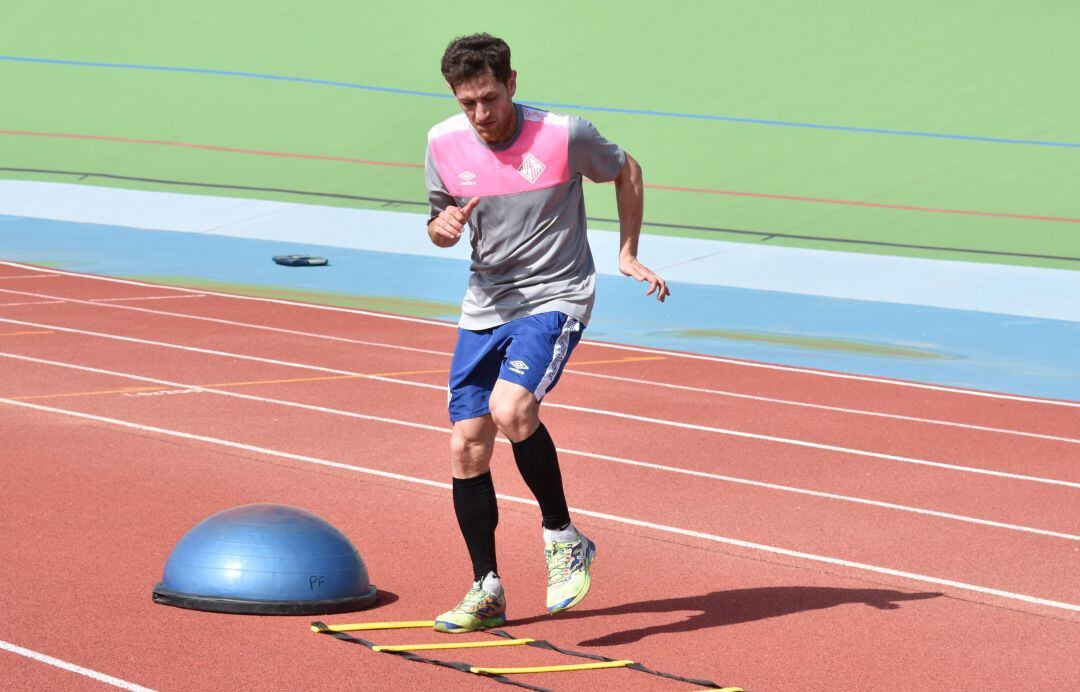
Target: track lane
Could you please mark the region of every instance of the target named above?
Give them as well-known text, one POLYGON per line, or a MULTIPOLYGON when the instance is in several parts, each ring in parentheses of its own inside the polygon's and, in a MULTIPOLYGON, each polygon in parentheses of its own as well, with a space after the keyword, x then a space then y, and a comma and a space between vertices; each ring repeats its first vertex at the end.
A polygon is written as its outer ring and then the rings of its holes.
MULTIPOLYGON (((1044 529, 1030 528, 948 513, 943 514, 935 510, 883 502, 879 500, 832 494, 806 488, 778 485, 750 479, 620 457, 616 457, 563 447, 561 452, 564 456, 589 462, 612 463, 651 469, 660 473, 690 476, 692 481, 715 481, 753 486, 774 491, 804 495, 877 507, 893 511, 902 511, 935 516, 953 521, 961 521, 1044 535, 1057 535, 1044 529)), ((159 397, 194 393, 198 388, 175 382, 124 374, 123 379, 147 386, 134 388, 117 387, 62 394, 49 394, 14 398, 21 401, 46 402, 88 396, 159 397)), ((376 420, 408 428, 415 428, 445 432, 446 426, 438 420, 428 424, 406 419, 414 413, 408 410, 398 419, 371 416, 350 411, 353 402, 364 398, 362 393, 354 395, 341 408, 333 409, 322 405, 324 395, 313 396, 311 403, 284 399, 271 387, 265 402, 285 407, 305 409, 352 419, 376 420)), ((0 357, 18 362, 29 362, 58 368, 52 375, 62 375, 62 370, 121 376, 122 373, 55 361, 49 361, 0 352, 0 357)), ((245 390, 255 382, 218 385, 213 389, 217 394, 251 400, 259 400, 260 396, 235 390, 245 390)), ((46 373, 34 382, 48 381, 50 373, 46 373)), ((974 512, 985 512, 987 508, 975 505, 974 512)), ((1073 539, 1076 535, 1062 535, 1056 537, 1073 539)), ((264 381, 258 384, 268 385, 272 383, 264 381)))
MULTIPOLYGON (((1016 417, 1012 415, 1012 413, 1008 411, 1003 411, 995 407, 995 410, 988 415, 991 416, 1000 416, 1001 420, 1007 421, 1011 421, 1014 426, 1016 417)), ((1038 407, 1045 406, 1042 404, 1034 404, 1030 402, 1009 402, 1009 406, 1014 404, 1018 404, 1022 406, 1034 406, 1038 407)), ((280 385, 267 385, 267 391, 273 391, 276 386, 277 395, 281 395, 283 387, 280 385)), ((635 365, 635 372, 639 368, 646 368, 655 366, 658 363, 649 363, 647 362, 640 365, 635 365)), ((575 361, 579 361, 582 355, 583 354, 592 347, 586 345, 575 357, 575 361)), ((917 415, 927 415, 925 408, 921 408, 917 415)), ((610 350, 602 348, 596 348, 597 351, 607 351, 606 355, 610 356, 610 350)), ((603 637, 595 638, 589 641, 606 641, 603 637)), ((314 390, 320 386, 313 384, 309 386, 314 390)), ((436 329, 446 331, 445 327, 436 327, 436 329)), ((981 412, 978 414, 981 416, 985 416, 988 414, 981 412)), ((426 376, 416 376, 417 379, 421 379, 426 376)), ((571 382, 571 379, 567 379, 566 382, 567 384, 571 382)), ((715 377, 715 372, 711 372, 711 376, 715 377)), ((1051 425, 1047 430, 1052 430, 1054 429, 1051 425)), ((959 395, 957 396, 966 397, 970 395, 959 395)), ((1054 425, 1056 425, 1055 421, 1049 421, 1054 425)), ((818 397, 818 392, 815 392, 815 397, 818 397)), ((292 394, 291 384, 289 393, 292 394)), ((1046 423, 1045 417, 1041 422, 1046 423)), ((0 315, 4 315, 4 312, 0 311, 0 315)), ((569 388, 566 388, 565 391, 570 392, 569 388)), ((981 418, 984 422, 988 418, 981 418)), ((1068 423, 1068 419, 1064 419, 1067 425, 1068 423)), ((705 373, 706 376, 710 376, 710 373, 705 373)), ((1035 420, 1036 424, 1037 424, 1041 421, 1035 420)), ((811 377, 822 377, 815 375, 811 377)), ((437 339, 434 343, 437 346, 437 339)), ((350 321, 353 316, 349 316, 350 321)), ((557 399, 552 399, 552 401, 557 401, 557 399)), ((305 387, 310 385, 301 385, 305 387)), ((372 318, 375 319, 379 319, 382 321, 380 318, 372 318)), ((337 389, 336 385, 333 389, 337 389)), ((14 307, 9 309, 14 310, 14 307)), ((701 380, 699 380, 698 383, 699 385, 701 380)), ((194 301, 187 301, 190 302, 196 302, 194 301)), ((738 367, 744 367, 742 366, 735 366, 738 367)), ((223 300, 229 300, 228 298, 223 300)), ((725 381, 725 386, 727 384, 725 381)), ((293 308, 289 308, 290 310, 293 308)), ((634 681, 630 681, 631 683, 634 681)))
MULTIPOLYGON (((946 521, 805 497, 794 503, 779 500, 775 492, 741 486, 726 486, 719 496, 715 485, 689 484, 682 477, 663 476, 646 469, 620 469, 618 483, 611 483, 611 469, 606 464, 565 464, 568 488, 589 488, 581 506, 598 511, 691 528, 752 541, 947 578, 1059 600, 1080 600, 1069 585, 1068 573, 1080 567, 1080 560, 1068 541, 946 521), (1037 572, 1021 566, 1039 564, 1037 572), (896 545, 906 546, 898 556, 896 545)), ((197 393, 162 397, 78 397, 60 407, 133 421, 152 426, 169 427, 171 421, 184 420, 186 431, 302 454, 318 456, 435 480, 446 479, 445 430, 399 432, 380 447, 369 444, 373 436, 383 435, 389 424, 355 421, 305 411, 287 410, 272 404, 197 393), (243 430, 239 439, 233 428, 242 421, 243 430)), ((529 496, 516 474, 502 472, 512 495, 529 496)), ((504 445, 497 452, 496 466, 512 469, 512 461, 504 445)))
MULTIPOLYGON (((177 333, 175 324, 157 324, 158 330, 147 331, 148 325, 141 322, 137 328, 114 323, 103 325, 108 331, 83 330, 77 326, 61 326, 61 322, 79 324, 77 319, 56 320, 55 316, 51 322, 32 322, 10 318, 0 318, 0 322, 28 328, 81 331, 97 337, 135 341, 140 340, 166 347, 208 350, 221 355, 232 355, 249 359, 263 359, 304 369, 332 374, 356 373, 357 360, 369 365, 368 360, 354 352, 344 353, 339 349, 319 350, 318 366, 311 357, 311 347, 295 336, 286 337, 278 347, 267 341, 251 341, 250 334, 215 331, 212 337, 194 338, 186 332, 177 333)), ((414 368, 400 372, 428 372, 414 369, 430 364, 428 359, 417 360, 414 356, 403 367, 414 368)), ((1024 455, 1008 459, 1004 467, 996 470, 1017 473, 1008 464, 1023 465, 1029 457, 1024 455)), ((372 361, 387 362, 395 351, 380 350, 372 361)), ((1075 472, 1074 466, 1066 463, 1064 468, 1070 473, 1075 472)), ((428 385, 441 390, 444 385, 428 385)), ((431 368, 438 373, 442 371, 441 367, 431 368)), ((411 380, 402 380, 407 385, 411 380)))
POLYGON ((1022 473, 1026 470, 1052 476, 1080 480, 1080 427, 1064 440, 1050 440, 992 431, 930 425, 916 421, 859 416, 844 412, 808 409, 757 401, 715 397, 707 394, 652 388, 643 396, 642 387, 633 383, 594 380, 569 374, 552 395, 551 401, 598 409, 613 409, 641 416, 673 419, 687 423, 838 445, 892 454, 949 461, 960 458, 1014 459, 1012 470, 1022 473))
MULTIPOLYGON (((17 605, 0 626, 29 633, 38 649, 78 642, 99 669, 143 675, 150 687, 184 686, 195 677, 205 686, 242 686, 271 678, 301 687, 317 677, 322 685, 399 689, 406 686, 461 688, 455 673, 410 664, 316 637, 306 631, 306 618, 261 618, 211 615, 151 605, 148 594, 174 540, 197 521, 220 508, 256 501, 282 502, 312 508, 351 536, 362 548, 376 583, 402 596, 399 601, 361 615, 333 620, 408 619, 439 610, 459 595, 451 573, 467 569, 451 540, 452 512, 447 492, 302 465, 91 423, 69 424, 61 415, 5 410, 0 427, 18 464, 16 487, 34 489, 18 500, 38 508, 0 527, 0 536, 37 535, 39 543, 22 564, 0 563, 0 581, 9 584, 30 572, 40 576, 21 590, 17 605), (451 554, 451 560, 398 559, 402 535, 415 557, 451 554), (58 550, 70 551, 69 572, 49 569, 58 550), (85 550, 86 525, 94 525, 104 538, 85 550), (56 445, 45 449, 36 442, 62 429, 56 445), (84 458, 85 449, 110 449, 110 455, 84 458), (43 612, 37 604, 47 599, 53 606, 43 612), (168 630, 169 638, 142 635, 168 630)), ((503 504, 500 540, 504 576, 511 590, 512 632, 616 656, 631 655, 655 667, 758 689, 817 688, 861 690, 881 679, 908 680, 936 688, 1023 686, 1034 681, 1047 688, 1067 688, 1074 673, 1045 653, 1080 644, 1075 623, 936 595, 935 591, 853 578, 811 565, 762 560, 739 551, 583 519, 579 522, 602 547, 590 600, 561 618, 540 617, 542 573, 534 510, 503 504), (664 567, 665 580, 642 579, 643 557, 664 567), (822 648, 830 652, 827 671, 819 666, 822 648)), ((574 678, 575 682, 639 688, 641 676, 574 678)), ((568 684, 565 675, 536 682, 556 686, 568 684)))
MULTIPOLYGON (((949 412, 963 422, 971 415, 966 409, 975 409, 979 414, 992 416, 988 424, 1006 427, 1009 420, 1035 425, 1034 431, 1062 422, 1064 429, 1075 429, 1080 417, 1080 402, 1057 402, 888 380, 706 356, 660 352, 678 360, 680 370, 691 376, 681 383, 691 385, 707 381, 722 381, 746 392, 778 396, 794 391, 811 392, 823 403, 843 405, 845 398, 865 408, 897 407, 896 412, 907 415, 939 417, 934 411, 949 412)), ((369 335, 374 330, 386 334, 407 334, 407 340, 426 340, 424 345, 437 348, 450 325, 427 320, 375 314, 339 308, 327 308, 284 301, 218 295, 215 300, 199 301, 197 313, 189 305, 177 313, 235 319, 240 312, 251 322, 287 329, 301 324, 306 331, 329 334, 362 325, 359 330, 369 335)), ((59 278, 71 280, 69 297, 80 299, 91 297, 96 285, 102 283, 161 291, 161 286, 91 275, 57 274, 59 278)), ((610 353, 614 350, 627 354, 655 353, 654 349, 585 343, 580 348, 610 353)), ((643 372, 654 372, 658 364, 642 364, 643 372)), ((661 377, 672 374, 670 368, 660 364, 661 377)))
MULTIPOLYGON (((831 492, 986 517, 988 498, 994 498, 992 518, 1037 526, 1046 526, 1046 516, 1073 517, 1069 510, 1056 510, 1055 498, 1071 507, 1074 492, 1045 492, 1040 503, 1030 503, 1022 481, 984 477, 965 478, 958 471, 841 454, 734 437, 718 448, 714 434, 700 431, 682 431, 676 454, 659 454, 653 459, 642 455, 639 446, 643 434, 646 444, 655 444, 648 426, 623 426, 597 425, 581 430, 582 417, 553 409, 544 417, 550 421, 567 420, 567 430, 560 430, 559 439, 563 449, 579 450, 591 460, 660 463, 668 473, 684 469, 690 472, 721 473, 734 480, 780 482, 796 488, 831 492), (622 456, 597 455, 598 451, 617 452, 622 456), (1009 493, 1020 493, 1008 501, 1009 493)), ((263 394, 281 405, 315 408, 324 413, 346 417, 353 411, 368 411, 369 416, 390 410, 401 425, 446 431, 441 387, 426 391, 431 398, 419 406, 393 389, 363 387, 371 381, 321 375, 314 378, 275 378, 263 370, 263 363, 239 362, 256 370, 248 375, 246 370, 221 372, 207 366, 201 374, 207 378, 179 381, 207 385, 211 372, 218 376, 217 382, 240 398, 263 394), (387 403, 372 408, 371 400, 387 403)), ((133 386, 160 386, 134 377, 123 377, 123 384, 103 385, 95 380, 83 387, 57 386, 68 393, 27 396, 26 401, 50 402, 85 396, 107 396, 110 392, 127 400, 191 393, 187 385, 171 385, 164 390, 130 391, 133 386)), ((64 367, 65 361, 35 360, 33 356, 10 354, 3 361, 18 364, 28 362, 47 367, 27 384, 63 379, 65 373, 79 368, 97 370, 80 364, 64 367)), ((175 361, 153 358, 156 353, 135 351, 126 356, 151 363, 150 372, 159 372, 175 361)), ((69 356, 72 363, 88 361, 81 346, 69 356)), ((178 360, 204 358, 200 355, 180 351, 178 360)), ((89 374, 121 374, 111 369, 89 374)), ((220 367, 222 359, 205 360, 220 367)), ((396 383, 379 383, 383 386, 396 387, 396 383)))
MULTIPOLYGON (((789 454, 805 449, 754 440, 724 439, 723 455, 718 460, 724 465, 717 469, 716 436, 708 432, 688 431, 676 454, 660 455, 659 462, 674 456, 677 461, 672 465, 710 471, 720 470, 749 478, 799 484, 806 487, 916 504, 931 499, 930 508, 948 499, 951 485, 967 479, 949 478, 950 470, 929 484, 918 475, 918 469, 908 469, 894 461, 835 454, 820 449, 816 455, 798 457, 800 464, 792 465, 789 454)), ((177 351, 177 358, 163 360, 152 349, 116 354, 128 361, 148 363, 145 369, 152 373, 188 362, 182 373, 171 373, 174 379, 199 384, 230 383, 307 379, 291 377, 294 373, 271 374, 263 370, 263 364, 241 361, 245 367, 257 366, 253 373, 215 370, 209 365, 233 364, 230 360, 177 351), (196 379, 182 379, 190 371, 196 371, 196 379)), ((315 373, 314 382, 291 381, 287 391, 307 393, 303 400, 321 406, 325 397, 341 410, 354 410, 356 403, 368 400, 364 390, 348 387, 349 378, 338 380, 340 376, 315 373)), ((573 445, 567 447, 593 451, 608 450, 625 457, 640 458, 635 436, 622 434, 622 427, 599 425, 573 445)), ((428 392, 439 401, 414 408, 408 399, 395 403, 393 390, 377 398, 389 405, 402 405, 406 408, 398 417, 407 420, 422 420, 441 428, 446 425, 442 410, 442 387, 436 387, 428 392)), ((1036 518, 1047 509, 1027 502, 1011 502, 1012 511, 1033 511, 1036 518)), ((81 345, 68 356, 52 353, 73 362, 88 362, 82 352, 91 350, 81 345)), ((960 493, 960 499, 978 511, 980 494, 960 493)), ((129 393, 128 397, 153 396, 153 392, 129 393)), ((648 426, 632 426, 635 431, 648 433, 648 426)), ((132 381, 119 388, 145 384, 132 381)), ((563 415, 558 409, 551 408, 552 414, 563 415)), ((74 338, 72 345, 87 343, 74 338)), ((109 391, 93 388, 79 391, 109 391)), ((950 510, 946 501, 941 509, 950 510)))

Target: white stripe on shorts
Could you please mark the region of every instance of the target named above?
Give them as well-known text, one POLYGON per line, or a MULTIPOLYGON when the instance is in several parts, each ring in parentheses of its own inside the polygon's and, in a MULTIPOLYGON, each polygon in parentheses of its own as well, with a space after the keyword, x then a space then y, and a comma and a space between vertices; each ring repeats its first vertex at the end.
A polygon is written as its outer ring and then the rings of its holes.
POLYGON ((580 322, 572 317, 568 317, 554 346, 551 360, 540 382, 534 392, 534 396, 537 401, 541 401, 546 394, 559 372, 565 359, 571 334, 580 331, 580 322))

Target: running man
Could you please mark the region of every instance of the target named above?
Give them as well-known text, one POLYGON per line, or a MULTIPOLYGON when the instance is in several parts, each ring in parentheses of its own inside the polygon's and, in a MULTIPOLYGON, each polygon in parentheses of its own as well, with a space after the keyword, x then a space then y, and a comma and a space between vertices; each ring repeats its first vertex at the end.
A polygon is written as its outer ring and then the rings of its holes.
POLYGON ((428 134, 425 175, 431 209, 427 235, 440 248, 456 245, 468 224, 472 255, 470 282, 463 303, 449 381, 449 405, 454 508, 473 566, 473 585, 461 603, 436 619, 435 630, 454 634, 505 624, 506 598, 498 573, 495 544, 498 508, 489 467, 497 431, 509 438, 518 469, 540 506, 548 572, 547 609, 554 614, 574 606, 587 595, 596 546, 571 523, 554 443, 538 415, 541 400, 554 387, 589 318, 594 300, 595 270, 587 239, 582 175, 597 183, 614 181, 620 226, 620 272, 650 285, 646 294, 663 301, 670 293, 665 281, 636 259, 643 209, 642 169, 630 155, 601 136, 589 121, 515 104, 516 72, 511 69, 509 45, 485 33, 454 39, 443 54, 441 71, 463 112, 435 125, 428 134))

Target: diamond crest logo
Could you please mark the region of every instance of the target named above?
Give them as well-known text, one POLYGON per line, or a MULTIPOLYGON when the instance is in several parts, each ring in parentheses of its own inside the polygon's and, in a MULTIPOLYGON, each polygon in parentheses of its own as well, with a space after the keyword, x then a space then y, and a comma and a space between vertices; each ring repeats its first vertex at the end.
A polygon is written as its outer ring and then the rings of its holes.
POLYGON ((517 170, 525 179, 531 183, 535 183, 545 169, 545 165, 537 159, 531 153, 526 156, 517 170))
POLYGON ((475 178, 478 176, 474 173, 469 171, 464 171, 458 176, 461 181, 463 185, 475 185, 475 178))

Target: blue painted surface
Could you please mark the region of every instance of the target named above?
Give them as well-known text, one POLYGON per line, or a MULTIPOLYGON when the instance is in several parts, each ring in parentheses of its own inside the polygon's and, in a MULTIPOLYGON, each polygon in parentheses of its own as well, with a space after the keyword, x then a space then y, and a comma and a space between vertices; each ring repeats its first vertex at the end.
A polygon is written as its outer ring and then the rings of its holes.
MULTIPOLYGON (((586 111, 657 117, 667 117, 759 125, 801 128, 857 133, 1008 144, 1073 148, 1080 148, 1080 143, 1072 142, 994 137, 989 136, 865 127, 707 114, 538 101, 521 101, 525 105, 586 111)), ((444 99, 452 99, 452 94, 293 76, 230 70, 122 63, 83 61, 22 56, 0 55, 2 61, 63 65, 68 66, 187 73, 304 83, 376 92, 444 99)))
MULTIPOLYGON (((673 297, 663 305, 645 296, 642 285, 620 277, 598 276, 598 304, 584 338, 1019 394, 1080 400, 1080 323, 926 307, 691 284, 672 284, 673 297), (746 341, 680 338, 676 333, 688 329, 731 330, 845 340, 928 350, 948 357, 932 360, 834 352, 746 341)), ((463 261, 277 242, 0 216, 0 257, 27 262, 63 262, 66 269, 116 276, 175 275, 321 291, 458 303, 466 286, 468 267, 463 261), (271 262, 273 254, 313 254, 328 257, 330 267, 286 268, 271 262)))
POLYGON ((361 599, 370 595, 371 587, 365 563, 355 547, 342 532, 311 512, 286 505, 250 504, 221 511, 200 522, 179 540, 167 561, 160 586, 176 593, 205 598, 245 600, 298 605, 308 602, 337 599, 361 599))

